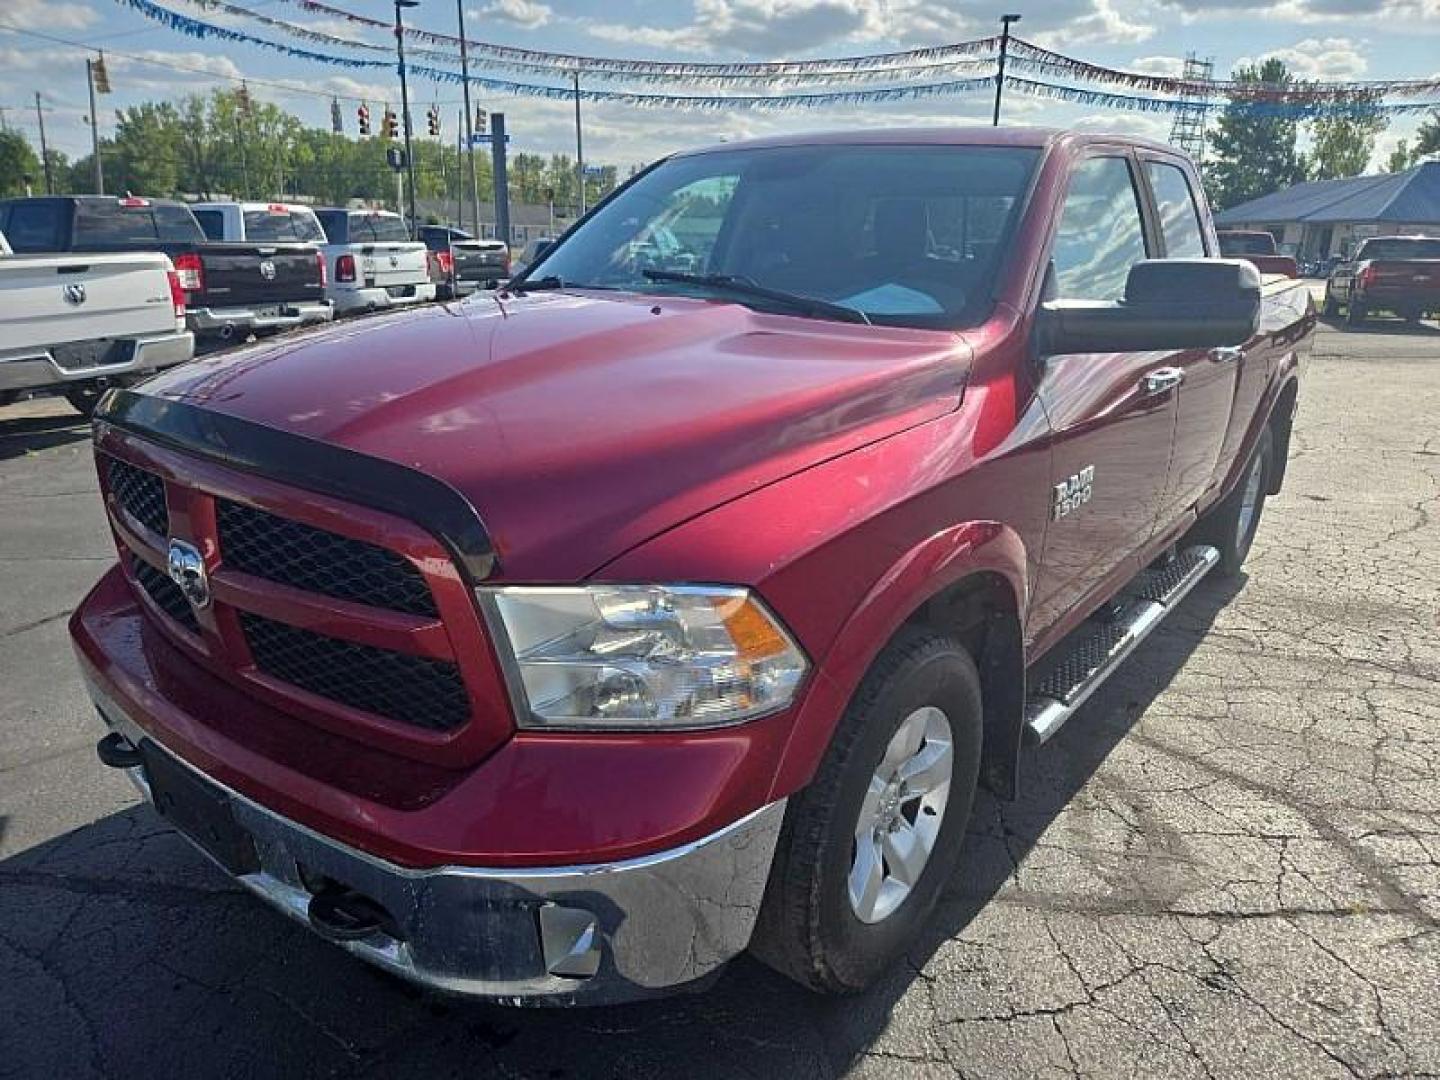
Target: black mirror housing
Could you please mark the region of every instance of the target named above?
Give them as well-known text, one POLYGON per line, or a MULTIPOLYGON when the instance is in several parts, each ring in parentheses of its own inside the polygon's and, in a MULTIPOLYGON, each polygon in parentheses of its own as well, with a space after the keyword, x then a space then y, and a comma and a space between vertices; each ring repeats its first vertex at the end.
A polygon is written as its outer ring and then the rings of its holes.
POLYGON ((1239 346, 1258 332, 1261 304, 1260 272, 1248 261, 1237 259, 1170 259, 1141 261, 1130 269, 1123 301, 1115 302, 1049 300, 1041 305, 1038 342, 1044 355, 1079 353, 1132 352, 1239 346))

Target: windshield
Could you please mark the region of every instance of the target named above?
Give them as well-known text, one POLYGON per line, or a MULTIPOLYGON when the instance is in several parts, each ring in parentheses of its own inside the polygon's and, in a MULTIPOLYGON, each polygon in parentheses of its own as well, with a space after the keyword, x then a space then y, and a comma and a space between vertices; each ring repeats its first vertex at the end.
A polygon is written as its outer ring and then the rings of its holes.
POLYGON ((325 242, 325 236, 314 214, 308 211, 293 211, 283 208, 268 210, 246 210, 243 214, 246 238, 251 241, 325 242))
POLYGON ((1396 238, 1365 241, 1357 258, 1364 260, 1417 260, 1440 259, 1440 238, 1431 239, 1423 238, 1396 238))
POLYGON ((569 285, 716 296, 768 310, 786 310, 767 300, 700 283, 650 280, 647 270, 725 276, 775 291, 818 299, 859 311, 878 324, 952 328, 977 322, 990 306, 995 276, 1040 151, 1030 148, 955 146, 806 146, 710 152, 666 161, 619 192, 565 240, 551 248, 527 274, 528 279, 555 277, 569 285))
POLYGON ((1221 254, 1225 256, 1272 255, 1276 253, 1276 246, 1273 236, 1267 233, 1228 233, 1222 232, 1218 235, 1221 254))

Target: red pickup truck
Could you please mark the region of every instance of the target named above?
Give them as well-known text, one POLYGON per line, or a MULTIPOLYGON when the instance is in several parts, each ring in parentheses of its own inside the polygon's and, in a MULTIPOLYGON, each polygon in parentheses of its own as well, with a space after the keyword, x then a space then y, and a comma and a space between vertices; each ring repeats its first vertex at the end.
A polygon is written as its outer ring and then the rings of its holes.
POLYGON ((587 1003, 638 998, 701 982, 745 948, 808 986, 834 993, 866 986, 907 946, 955 869, 977 783, 1013 798, 1024 744, 1044 742, 1207 572, 1238 573, 1266 500, 1282 484, 1300 371, 1316 317, 1306 288, 1221 258, 1194 166, 1170 148, 1111 136, 989 128, 855 133, 735 144, 672 156, 630 180, 501 293, 202 360, 103 398, 94 427, 101 487, 120 556, 70 622, 79 662, 105 725, 100 759, 129 773, 163 816, 250 890, 359 957, 429 987, 509 1002, 587 1003))
POLYGON ((1414 323, 1429 314, 1440 315, 1440 237, 1409 236, 1371 237, 1364 241, 1352 257, 1334 267, 1326 282, 1323 307, 1325 315, 1338 315, 1343 305, 1348 324, 1361 325, 1376 311, 1389 310, 1414 323))
POLYGON ((1222 230, 1217 233, 1220 254, 1226 257, 1241 258, 1251 262, 1263 273, 1281 274, 1292 278, 1299 276, 1298 264, 1293 257, 1280 254, 1273 234, 1264 231, 1238 230, 1222 230))

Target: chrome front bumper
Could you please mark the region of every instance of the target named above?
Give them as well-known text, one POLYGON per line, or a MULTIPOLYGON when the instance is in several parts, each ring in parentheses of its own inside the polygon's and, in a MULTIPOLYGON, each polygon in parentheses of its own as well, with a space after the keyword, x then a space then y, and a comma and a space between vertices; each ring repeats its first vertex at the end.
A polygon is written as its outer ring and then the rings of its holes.
MULTIPOLYGON (((785 808, 784 800, 765 806, 714 834, 674 849, 615 863, 515 869, 450 866, 420 870, 400 867, 333 840, 268 809, 190 768, 190 772, 228 800, 236 822, 254 839, 260 870, 235 879, 283 912, 333 940, 311 917, 312 886, 324 878, 347 887, 385 909, 395 933, 376 930, 359 939, 334 942, 356 956, 422 986, 513 1005, 607 1004, 661 995, 709 976, 747 946, 757 918, 785 808)), ((107 724, 135 747, 148 737, 93 683, 90 692, 107 724)), ((141 768, 125 770, 148 800, 151 791, 141 768)))
POLYGON ((189 361, 194 355, 194 337, 188 330, 136 339, 130 358, 120 363, 70 369, 57 362, 49 351, 9 356, 0 355, 0 391, 31 390, 126 376, 146 374, 189 361))
POLYGON ((187 311, 187 324, 198 334, 208 335, 245 334, 257 331, 277 330, 331 321, 334 317, 334 307, 328 300, 274 305, 280 310, 273 314, 247 307, 225 308, 192 308, 187 311))

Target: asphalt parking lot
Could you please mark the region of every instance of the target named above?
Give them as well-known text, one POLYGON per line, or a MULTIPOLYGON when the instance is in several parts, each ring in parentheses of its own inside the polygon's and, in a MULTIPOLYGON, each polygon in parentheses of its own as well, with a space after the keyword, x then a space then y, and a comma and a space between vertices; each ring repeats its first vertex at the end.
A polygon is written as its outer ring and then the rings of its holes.
POLYGON ((643 1006, 571 1012, 518 1011, 431 998, 374 973, 260 906, 174 836, 92 752, 98 730, 71 661, 64 618, 113 557, 94 485, 85 427, 63 402, 29 402, 0 412, 0 1077, 661 1076, 1440 1076, 1440 419, 1440 327, 1384 322, 1362 332, 1323 327, 1303 390, 1286 492, 1270 502, 1241 584, 1205 583, 1054 741, 1027 757, 1025 794, 1013 805, 981 798, 967 843, 969 851, 928 936, 881 986, 859 999, 819 1001, 749 960, 738 961, 708 993, 643 1006))

